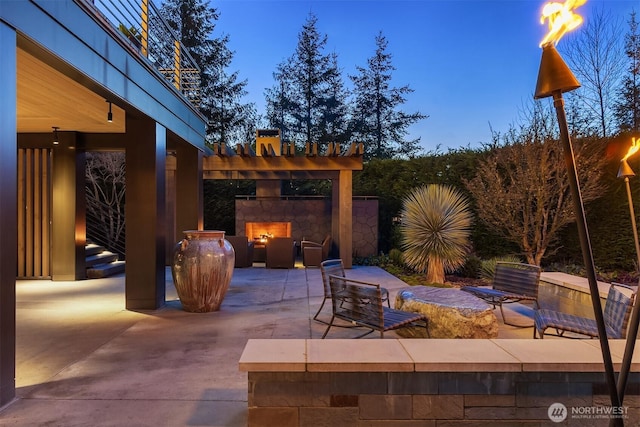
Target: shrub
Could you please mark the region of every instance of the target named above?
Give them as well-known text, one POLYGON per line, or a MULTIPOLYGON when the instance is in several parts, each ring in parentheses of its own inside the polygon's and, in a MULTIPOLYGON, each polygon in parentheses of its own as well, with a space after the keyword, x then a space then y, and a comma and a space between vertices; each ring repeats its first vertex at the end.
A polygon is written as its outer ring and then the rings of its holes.
POLYGON ((471 278, 480 278, 480 273, 482 266, 482 262, 481 258, 476 255, 472 255, 468 256, 464 264, 460 268, 456 270, 456 274, 462 277, 471 278))
POLYGON ((472 216, 468 199, 460 192, 450 186, 433 184, 416 188, 404 199, 402 213, 403 221, 401 226, 403 240, 404 260, 407 265, 419 272, 426 272, 426 281, 432 283, 444 283, 445 277, 445 272, 451 272, 463 264, 470 246, 470 229, 472 221, 472 216))
POLYGON ((395 248, 390 250, 389 255, 390 260, 394 263, 399 266, 403 266, 405 264, 403 260, 403 252, 400 250, 395 248))

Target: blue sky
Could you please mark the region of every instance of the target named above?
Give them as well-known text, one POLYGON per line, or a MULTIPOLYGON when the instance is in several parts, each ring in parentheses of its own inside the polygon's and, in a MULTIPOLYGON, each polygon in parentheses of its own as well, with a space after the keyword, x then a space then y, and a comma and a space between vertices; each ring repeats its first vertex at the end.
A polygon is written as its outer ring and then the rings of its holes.
MULTIPOLYGON (((230 71, 239 71, 241 79, 247 79, 248 101, 256 104, 259 113, 264 113, 265 89, 273 86, 272 74, 278 64, 289 58, 296 48, 299 32, 312 11, 318 18, 318 30, 329 37, 325 53, 336 51, 346 84, 351 84, 346 75, 356 73, 356 66, 366 66, 366 60, 375 53, 375 37, 381 30, 388 42, 388 50, 393 56, 393 86, 409 85, 414 90, 402 108, 406 112, 418 111, 430 117, 409 128, 411 138, 420 137, 424 151, 474 146, 491 141, 491 130, 502 132, 517 121, 521 108, 532 100, 541 54, 539 43, 547 31, 546 25, 540 24, 540 13, 544 2, 529 0, 215 0, 210 3, 221 14, 213 36, 230 35, 230 49, 236 52, 230 71)), ((590 0, 577 10, 587 21, 594 8, 602 7, 623 21, 622 29, 626 33, 628 27, 626 21, 633 10, 640 12, 640 0, 590 0)), ((562 39, 557 49, 562 53, 562 39)))

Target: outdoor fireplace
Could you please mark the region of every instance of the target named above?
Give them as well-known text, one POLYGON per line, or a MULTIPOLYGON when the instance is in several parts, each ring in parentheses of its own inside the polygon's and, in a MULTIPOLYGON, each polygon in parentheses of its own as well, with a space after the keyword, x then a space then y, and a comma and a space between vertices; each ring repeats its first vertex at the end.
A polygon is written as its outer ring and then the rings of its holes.
POLYGON ((264 240, 269 237, 291 237, 291 222, 245 222, 245 234, 249 239, 260 240, 264 240))
MULTIPOLYGON (((333 233, 331 199, 319 197, 297 197, 289 196, 285 198, 261 200, 257 197, 236 197, 235 214, 235 235, 244 235, 257 244, 261 234, 272 234, 279 237, 291 237, 297 242, 308 240, 320 242, 330 233, 335 240, 338 234, 333 233), (266 224, 277 224, 275 227, 266 224)), ((352 233, 353 243, 352 252, 358 256, 371 256, 378 253, 378 200, 372 196, 367 198, 353 198, 352 215, 353 226, 352 233)))

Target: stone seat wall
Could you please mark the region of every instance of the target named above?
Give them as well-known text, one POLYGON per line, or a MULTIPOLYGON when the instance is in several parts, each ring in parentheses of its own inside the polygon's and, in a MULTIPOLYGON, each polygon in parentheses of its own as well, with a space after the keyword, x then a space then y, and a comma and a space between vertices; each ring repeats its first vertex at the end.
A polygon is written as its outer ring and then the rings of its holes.
MULTIPOLYGON (((408 427, 502 425, 553 425, 548 413, 566 417, 563 425, 587 426, 608 425, 609 419, 602 418, 602 412, 611 407, 598 340, 549 339, 545 340, 511 339, 468 340, 464 339, 411 339, 317 340, 292 339, 288 340, 249 340, 239 362, 239 370, 248 372, 248 426, 264 426, 403 426, 408 427)), ((624 425, 633 425, 640 417, 640 356, 636 356, 632 365, 623 407, 615 409, 626 417, 624 425)), ((610 345, 616 371, 620 369, 625 340, 611 340, 610 345)))

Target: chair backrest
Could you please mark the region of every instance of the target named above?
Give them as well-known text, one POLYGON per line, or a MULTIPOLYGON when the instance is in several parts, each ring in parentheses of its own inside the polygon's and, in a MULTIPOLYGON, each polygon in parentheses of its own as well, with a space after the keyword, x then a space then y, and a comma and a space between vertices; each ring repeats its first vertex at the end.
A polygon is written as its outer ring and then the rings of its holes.
POLYGON ((227 240, 234 246, 234 250, 237 245, 240 249, 243 245, 244 246, 248 245, 248 238, 249 237, 245 236, 226 235, 225 238, 227 240))
POLYGON ((382 302, 381 288, 379 284, 368 283, 346 278, 342 276, 330 275, 329 278, 332 297, 332 308, 334 315, 351 320, 361 321, 380 330, 384 328, 384 312, 382 302))
POLYGON ((323 241, 322 244, 322 260, 326 260, 328 259, 332 243, 332 237, 328 234, 323 241))
POLYGON ((345 277, 345 272, 343 263, 341 259, 332 259, 330 260, 326 260, 321 263, 320 267, 322 278, 325 298, 331 298, 330 277, 331 275, 345 277))
POLYGON ((230 242, 234 249, 235 255, 235 267, 246 267, 252 265, 253 251, 253 242, 249 242, 248 237, 246 236, 225 236, 225 239, 230 242))
POLYGON ((539 266, 522 263, 504 262, 497 262, 493 280, 493 288, 497 290, 514 294, 537 298, 538 292, 540 273, 540 268, 539 266))
POLYGON ((609 328, 613 335, 608 337, 616 339, 625 338, 626 336, 628 321, 630 317, 636 294, 634 293, 629 297, 618 290, 614 284, 611 284, 606 300, 603 314, 605 325, 609 328))
POLYGON ((273 237, 268 239, 266 246, 266 268, 294 268, 295 262, 295 247, 293 238, 289 237, 273 237))

